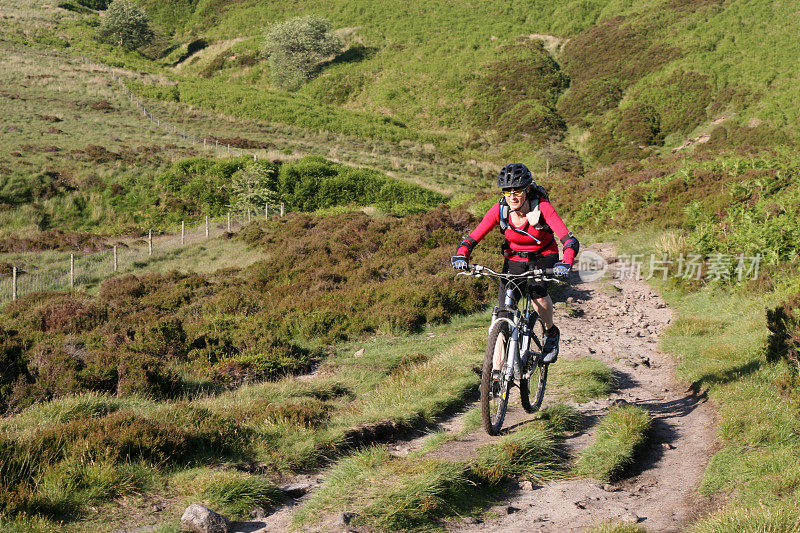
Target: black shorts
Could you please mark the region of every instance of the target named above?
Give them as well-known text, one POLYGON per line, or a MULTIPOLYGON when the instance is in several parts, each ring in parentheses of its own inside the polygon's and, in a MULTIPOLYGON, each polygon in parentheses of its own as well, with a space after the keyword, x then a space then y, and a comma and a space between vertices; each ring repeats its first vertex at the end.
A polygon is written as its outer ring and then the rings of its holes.
MULTIPOLYGON (((559 253, 552 253, 527 262, 514 261, 506 259, 503 268, 503 273, 522 274, 530 270, 546 268, 552 268, 559 259, 559 253)), ((517 281, 515 285, 513 298, 515 306, 522 296, 522 290, 524 290, 526 284, 531 298, 539 298, 547 296, 548 282, 544 281, 529 282, 527 281, 517 281)), ((500 309, 505 309, 506 282, 501 280, 499 290, 499 304, 500 309)))

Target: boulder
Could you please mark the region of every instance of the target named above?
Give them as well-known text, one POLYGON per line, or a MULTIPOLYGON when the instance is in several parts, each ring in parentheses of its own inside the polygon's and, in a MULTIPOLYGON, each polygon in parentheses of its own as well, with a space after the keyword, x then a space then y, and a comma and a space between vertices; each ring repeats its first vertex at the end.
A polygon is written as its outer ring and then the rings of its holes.
POLYGON ((230 526, 230 522, 226 517, 215 512, 199 504, 192 504, 186 509, 181 518, 181 529, 195 533, 228 533, 230 526))

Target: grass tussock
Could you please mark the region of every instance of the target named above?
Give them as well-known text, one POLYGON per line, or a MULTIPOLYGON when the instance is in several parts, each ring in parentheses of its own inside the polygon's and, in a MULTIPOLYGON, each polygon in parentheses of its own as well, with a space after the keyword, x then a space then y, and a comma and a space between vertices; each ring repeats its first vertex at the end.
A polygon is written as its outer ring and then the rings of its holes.
POLYGON ((551 427, 560 432, 572 432, 579 431, 583 426, 582 415, 572 407, 566 404, 560 403, 550 405, 539 412, 539 418, 547 423, 551 427))
POLYGON ((567 395, 578 402, 584 402, 594 398, 605 396, 612 390, 616 382, 614 375, 611 369, 600 361, 589 356, 572 361, 563 360, 563 366, 560 361, 550 374, 552 386, 551 390, 559 394, 567 395))
MULTIPOLYGON (((390 456, 386 449, 379 447, 366 448, 340 460, 329 470, 321 487, 310 496, 293 518, 297 526, 308 526, 323 516, 344 510, 358 513, 363 524, 382 530, 408 530, 435 529, 443 518, 481 512, 490 505, 492 495, 497 493, 503 481, 522 477, 539 482, 556 478, 564 474, 564 459, 558 448, 559 431, 547 422, 534 422, 504 436, 497 442, 481 449, 477 458, 470 462, 454 462, 428 459, 420 452, 403 458, 390 456)), ((441 433, 432 435, 430 449, 449 437, 441 433)))
POLYGON ((283 500, 283 494, 278 487, 262 476, 229 470, 210 470, 202 468, 179 473, 172 481, 182 494, 194 501, 198 500, 203 501, 218 512, 233 518, 240 518, 249 516, 249 512, 258 507, 270 509, 283 500))
POLYGON ((646 533, 647 531, 645 527, 637 524, 625 524, 620 522, 610 521, 604 521, 588 529, 588 533, 646 533))
POLYGON ((734 531, 745 533, 800 533, 800 510, 795 507, 781 506, 779 507, 766 507, 756 508, 736 507, 716 513, 710 517, 701 520, 689 529, 692 533, 723 533, 734 531))
POLYGON ((582 476, 589 476, 602 481, 611 481, 623 474, 625 469, 633 463, 637 452, 647 439, 647 433, 650 427, 650 417, 644 409, 631 405, 617 407, 612 407, 599 424, 595 441, 587 448, 582 451, 576 462, 575 473, 582 476))
POLYGON ((522 477, 537 482, 556 478, 563 474, 564 459, 559 451, 553 428, 546 425, 528 424, 520 429, 501 437, 498 442, 485 446, 478 451, 478 457, 472 468, 475 475, 489 485, 496 485, 509 478, 522 477))

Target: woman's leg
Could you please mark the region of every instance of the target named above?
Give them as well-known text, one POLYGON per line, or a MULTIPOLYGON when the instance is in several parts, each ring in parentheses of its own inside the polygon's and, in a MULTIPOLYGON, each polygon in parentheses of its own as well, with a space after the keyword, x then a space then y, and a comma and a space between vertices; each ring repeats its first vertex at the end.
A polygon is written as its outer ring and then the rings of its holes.
POLYGON ((549 293, 547 296, 532 299, 532 305, 543 321, 545 330, 550 330, 554 324, 553 323, 553 303, 549 293))

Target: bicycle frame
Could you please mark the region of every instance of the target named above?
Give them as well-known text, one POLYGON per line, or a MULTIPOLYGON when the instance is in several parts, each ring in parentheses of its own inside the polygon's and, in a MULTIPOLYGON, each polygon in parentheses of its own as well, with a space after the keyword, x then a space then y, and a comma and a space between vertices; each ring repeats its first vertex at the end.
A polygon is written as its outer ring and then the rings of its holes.
POLYGON ((499 273, 480 265, 467 265, 467 271, 458 274, 479 277, 486 276, 506 281, 504 300, 501 304, 503 315, 495 306, 492 316, 482 368, 480 393, 481 401, 481 412, 484 429, 491 435, 497 435, 500 431, 507 410, 510 390, 516 384, 520 391, 520 401, 525 411, 531 413, 539 409, 544 395, 548 365, 540 360, 542 353, 529 350, 533 339, 541 351, 542 345, 534 330, 536 324, 541 322, 537 313, 531 310, 531 295, 529 290, 521 291, 520 302, 515 301, 515 290, 520 290, 522 280, 560 281, 545 276, 554 274, 552 269, 536 269, 520 274, 499 273), (535 372, 537 376, 533 403, 530 394, 530 382, 535 372))
POLYGON ((532 370, 526 370, 523 376, 522 369, 528 364, 528 357, 534 356, 541 356, 541 352, 534 352, 530 350, 532 331, 525 332, 523 327, 538 319, 538 313, 531 310, 531 295, 527 290, 522 292, 519 282, 524 280, 539 279, 547 281, 561 282, 557 279, 545 277, 547 273, 552 273, 552 269, 540 269, 517 275, 498 273, 486 267, 479 265, 470 265, 472 272, 459 273, 458 275, 471 275, 477 277, 485 276, 506 280, 505 308, 513 311, 513 318, 503 317, 498 316, 499 309, 495 306, 492 316, 492 320, 489 327, 489 332, 497 321, 506 321, 510 327, 511 336, 509 347, 511 357, 506 358, 506 368, 501 369, 507 379, 512 379, 513 377, 526 379, 530 377, 532 370), (514 289, 518 289, 522 296, 520 300, 524 301, 524 307, 520 312, 519 301, 514 301, 514 289))

